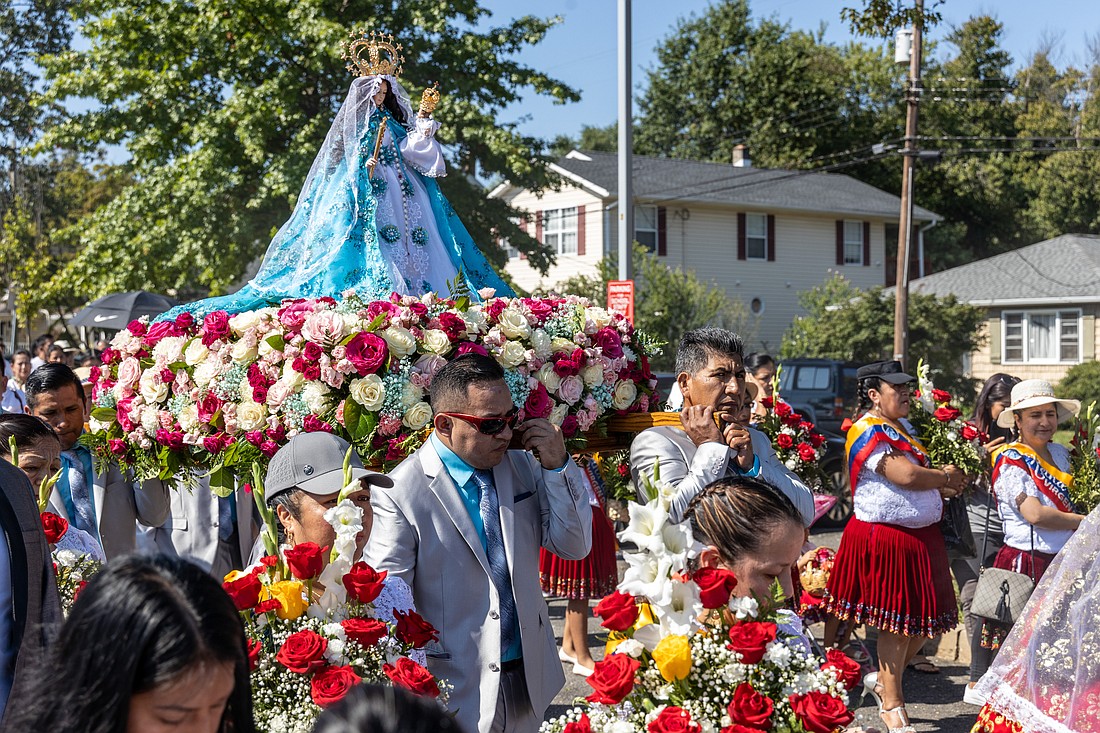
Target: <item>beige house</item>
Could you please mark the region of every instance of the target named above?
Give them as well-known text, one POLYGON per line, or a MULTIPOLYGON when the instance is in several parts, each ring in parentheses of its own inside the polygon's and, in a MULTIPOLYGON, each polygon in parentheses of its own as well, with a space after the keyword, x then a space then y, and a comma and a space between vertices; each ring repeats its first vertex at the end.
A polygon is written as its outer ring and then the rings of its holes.
POLYGON ((984 326, 984 346, 970 357, 969 375, 983 381, 995 372, 1006 372, 1023 379, 1038 378, 1057 383, 1073 365, 1096 358, 1100 309, 1100 236, 1067 234, 1052 239, 914 280, 910 291, 943 296, 953 293, 960 301, 986 308, 987 316, 984 326))
MULTIPOLYGON (((752 168, 744 156, 731 165, 662 158, 634 156, 635 239, 673 267, 694 271, 701 279, 717 284, 758 318, 758 343, 748 345, 752 350, 778 351, 782 335, 801 310, 797 296, 838 271, 859 288, 892 283, 895 244, 900 203, 899 198, 842 174, 752 168)), ((551 166, 567 183, 558 191, 546 191, 541 197, 505 182, 489 193, 530 214, 527 232, 557 252, 557 262, 544 277, 513 250, 506 271, 523 289, 550 288, 577 274, 595 275, 598 261, 617 247, 617 155, 574 150, 551 166)), ((917 226, 914 251, 921 252, 922 232, 940 217, 917 206, 914 218, 917 226)), ((918 255, 911 266, 914 277, 921 273, 922 260, 918 255)))

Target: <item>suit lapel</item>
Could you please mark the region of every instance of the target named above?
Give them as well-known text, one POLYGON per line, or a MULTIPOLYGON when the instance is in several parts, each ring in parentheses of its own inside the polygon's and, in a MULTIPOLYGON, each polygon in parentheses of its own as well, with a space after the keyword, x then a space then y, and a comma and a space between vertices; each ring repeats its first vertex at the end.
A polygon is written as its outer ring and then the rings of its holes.
POLYGON ((475 527, 457 489, 431 444, 426 441, 421 459, 425 474, 429 481, 429 488, 443 507, 460 535, 465 541, 488 575, 489 571, 488 560, 475 527))
POLYGON ((96 528, 102 538, 102 530, 104 514, 104 505, 106 490, 106 485, 108 476, 97 474, 93 466, 90 482, 92 487, 93 500, 95 512, 96 528))
POLYGON ((497 493, 500 512, 502 536, 510 573, 514 570, 515 527, 514 504, 514 471, 510 454, 506 453, 505 459, 493 469, 493 478, 497 493))

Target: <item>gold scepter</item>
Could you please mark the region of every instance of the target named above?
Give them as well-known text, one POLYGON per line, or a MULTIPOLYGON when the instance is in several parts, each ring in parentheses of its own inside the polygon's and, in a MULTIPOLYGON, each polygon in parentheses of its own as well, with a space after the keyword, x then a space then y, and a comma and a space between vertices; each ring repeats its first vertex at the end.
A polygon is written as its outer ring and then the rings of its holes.
MULTIPOLYGON (((378 127, 378 131, 372 157, 377 162, 383 139, 386 130, 385 123, 385 118, 383 117, 378 127)), ((376 164, 368 164, 368 179, 372 178, 374 169, 376 164)))

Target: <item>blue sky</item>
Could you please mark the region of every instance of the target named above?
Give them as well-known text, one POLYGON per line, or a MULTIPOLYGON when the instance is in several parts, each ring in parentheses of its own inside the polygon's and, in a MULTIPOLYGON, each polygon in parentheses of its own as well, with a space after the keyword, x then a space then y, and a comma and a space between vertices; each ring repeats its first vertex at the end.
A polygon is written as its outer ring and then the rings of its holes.
MULTIPOLYGON (((584 124, 603 125, 613 122, 616 115, 616 47, 617 0, 481 0, 493 14, 490 23, 528 14, 544 17, 560 15, 564 21, 552 30, 543 42, 519 55, 521 60, 581 90, 581 102, 562 106, 531 96, 506 111, 501 121, 519 121, 522 131, 550 139, 559 134, 576 135, 584 124)), ((1045 38, 1054 38, 1059 49, 1054 60, 1059 65, 1086 63, 1088 35, 1100 37, 1100 3, 1095 0, 1005 0, 978 2, 947 0, 938 8, 945 20, 931 32, 933 40, 944 37, 952 27, 977 14, 991 14, 1004 24, 1003 42, 1017 66, 1024 65, 1045 38)), ((670 33, 680 18, 702 13, 712 3, 705 0, 633 0, 633 24, 635 100, 638 86, 645 81, 644 70, 654 65, 654 46, 670 33)), ((853 38, 840 17, 841 8, 863 5, 862 0, 751 0, 753 17, 776 17, 793 27, 816 32, 824 23, 826 39, 841 44, 853 38)))

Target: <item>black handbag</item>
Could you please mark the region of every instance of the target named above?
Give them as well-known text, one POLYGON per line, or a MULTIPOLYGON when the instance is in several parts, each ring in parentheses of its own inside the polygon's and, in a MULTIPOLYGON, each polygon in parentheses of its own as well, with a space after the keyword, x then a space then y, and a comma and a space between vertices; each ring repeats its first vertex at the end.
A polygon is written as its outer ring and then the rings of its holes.
POLYGON ((947 499, 944 504, 943 515, 940 522, 940 527, 949 556, 954 559, 961 558, 972 558, 976 556, 977 548, 970 524, 967 508, 966 499, 960 496, 955 498, 947 499))
MULTIPOLYGON (((1011 626, 1021 615, 1035 587, 1035 580, 1031 575, 1000 568, 986 568, 984 564, 989 532, 989 520, 993 495, 992 489, 987 510, 985 533, 982 550, 982 564, 979 570, 979 576, 970 610, 973 615, 995 622, 1011 626)), ((1031 568, 1034 573, 1034 528, 1031 532, 1031 568)))

